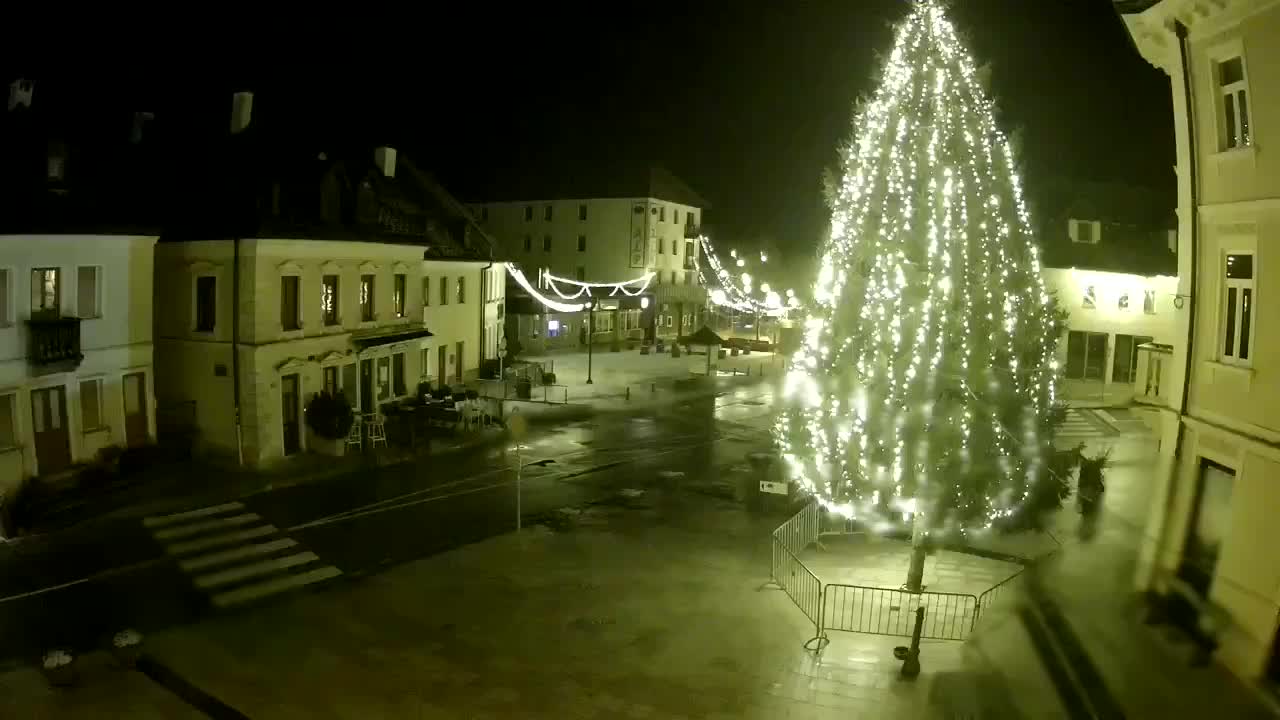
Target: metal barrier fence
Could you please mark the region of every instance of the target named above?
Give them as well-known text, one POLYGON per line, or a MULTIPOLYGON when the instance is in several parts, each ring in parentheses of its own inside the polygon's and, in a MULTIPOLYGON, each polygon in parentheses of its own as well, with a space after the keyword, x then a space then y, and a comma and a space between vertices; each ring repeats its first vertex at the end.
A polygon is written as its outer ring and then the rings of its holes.
MULTIPOLYGON (((1010 597, 1021 584, 1025 568, 978 595, 977 605, 979 618, 995 609, 1010 597)), ((974 622, 976 626, 977 617, 974 622)))
POLYGON ((823 589, 821 581, 791 552, 785 546, 776 536, 772 543, 772 581, 784 591, 793 602, 815 626, 814 637, 804 644, 808 648, 813 643, 817 643, 816 648, 820 648, 826 641, 822 629, 822 613, 823 589))
POLYGON ((820 530, 821 514, 817 502, 811 502, 776 529, 773 534, 775 541, 781 542, 784 548, 796 556, 810 545, 818 542, 820 530))
POLYGON ((820 634, 828 630, 908 637, 912 636, 916 609, 923 606, 925 610, 921 637, 926 639, 949 640, 965 640, 971 632, 978 612, 978 600, 974 595, 936 592, 915 593, 899 590, 828 583, 822 590, 822 618, 820 634))

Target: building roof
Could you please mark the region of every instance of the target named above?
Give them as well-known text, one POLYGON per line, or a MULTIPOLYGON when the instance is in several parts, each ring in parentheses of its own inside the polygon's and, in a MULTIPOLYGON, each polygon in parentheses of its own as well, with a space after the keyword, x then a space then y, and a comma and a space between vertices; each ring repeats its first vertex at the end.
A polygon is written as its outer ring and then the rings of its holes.
POLYGON ((394 175, 388 176, 375 164, 374 147, 321 150, 280 147, 255 134, 252 128, 239 134, 221 138, 210 146, 210 154, 192 168, 192 183, 167 226, 162 241, 247 237, 262 237, 377 242, 422 245, 426 259, 453 260, 499 260, 498 244, 432 176, 401 153, 396 154, 394 175))
POLYGON ((1177 227, 1171 199, 1152 189, 1117 183, 1087 182, 1062 179, 1041 184, 1033 217, 1040 229, 1038 236, 1044 266, 1061 268, 1070 267, 1152 276, 1177 274, 1177 255, 1169 246, 1169 232, 1177 227), (1070 233, 1070 220, 1100 222, 1101 232, 1097 243, 1073 242, 1070 233))
POLYGON ((505 170, 497 173, 487 186, 476 192, 469 202, 535 201, 611 198, 654 198, 703 209, 710 208, 709 203, 678 177, 662 167, 624 161, 613 162, 602 160, 591 164, 570 168, 541 167, 505 170))
POLYGON ((164 204, 166 156, 161 149, 156 117, 127 97, 87 97, 65 85, 5 78, 11 102, 0 110, 0 233, 95 234, 157 235, 160 231, 164 204))

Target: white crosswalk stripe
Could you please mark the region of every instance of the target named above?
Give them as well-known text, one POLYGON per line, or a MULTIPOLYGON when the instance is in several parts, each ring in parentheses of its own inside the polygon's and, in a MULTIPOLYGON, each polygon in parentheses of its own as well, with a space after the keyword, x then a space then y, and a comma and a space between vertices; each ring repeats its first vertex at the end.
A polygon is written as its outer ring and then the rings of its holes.
POLYGON ((315 553, 302 548, 296 540, 282 535, 278 528, 265 522, 259 515, 250 512, 238 501, 168 515, 143 518, 142 524, 189 578, 195 587, 206 594, 216 608, 230 608, 342 575, 338 568, 324 564, 315 553))
POLYGON ((1089 410, 1072 408, 1067 411, 1066 418, 1058 428, 1054 439, 1058 444, 1071 443, 1115 437, 1119 434, 1089 410))

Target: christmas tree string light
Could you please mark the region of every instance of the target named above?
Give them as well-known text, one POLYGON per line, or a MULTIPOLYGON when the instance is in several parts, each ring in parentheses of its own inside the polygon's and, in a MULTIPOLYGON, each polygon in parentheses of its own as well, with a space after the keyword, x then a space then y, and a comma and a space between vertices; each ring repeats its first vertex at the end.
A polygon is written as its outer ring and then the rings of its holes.
POLYGON ((930 528, 984 529, 1012 516, 1047 470, 1043 460, 1052 447, 1050 412, 1056 402, 1055 323, 1009 142, 994 124, 994 105, 980 85, 973 63, 936 0, 918 0, 900 25, 877 91, 855 121, 833 205, 830 235, 824 245, 800 349, 791 360, 784 384, 787 400, 774 431, 791 476, 831 511, 876 522, 921 513, 930 528))

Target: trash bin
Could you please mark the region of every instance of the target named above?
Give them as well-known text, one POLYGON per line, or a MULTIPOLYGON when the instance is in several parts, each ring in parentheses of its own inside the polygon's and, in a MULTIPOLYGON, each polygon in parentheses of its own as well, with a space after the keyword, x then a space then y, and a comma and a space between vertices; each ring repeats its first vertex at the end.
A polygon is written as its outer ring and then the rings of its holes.
POLYGON ((517 398, 526 400, 531 399, 532 391, 531 393, 532 383, 528 378, 520 378, 516 384, 516 394, 517 398))

